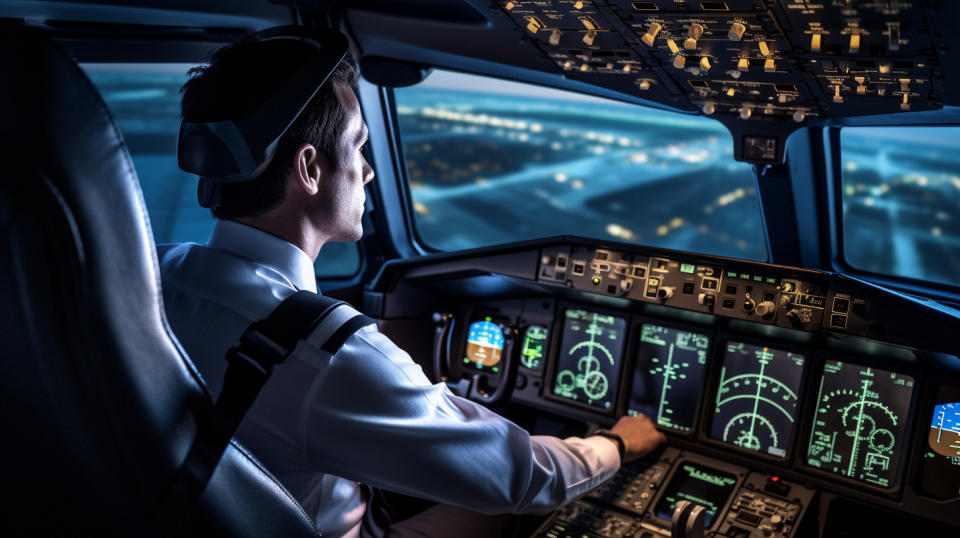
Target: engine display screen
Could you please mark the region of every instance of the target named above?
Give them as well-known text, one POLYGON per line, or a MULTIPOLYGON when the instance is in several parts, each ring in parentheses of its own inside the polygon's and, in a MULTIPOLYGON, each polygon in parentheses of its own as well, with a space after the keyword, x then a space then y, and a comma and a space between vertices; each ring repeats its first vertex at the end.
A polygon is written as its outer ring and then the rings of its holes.
POLYGON ((670 521, 677 503, 684 500, 700 505, 706 508, 704 527, 709 529, 718 511, 724 507, 733 491, 737 482, 735 475, 688 461, 682 462, 667 486, 655 509, 656 516, 670 521))
POLYGON ((919 490, 925 495, 940 500, 960 499, 960 387, 943 385, 938 388, 930 424, 927 435, 927 449, 923 454, 920 470, 919 490))
POLYGON ((644 324, 641 330, 641 337, 633 376, 631 393, 627 413, 632 416, 641 413, 647 415, 659 426, 687 433, 693 429, 700 406, 710 340, 708 335, 651 324, 644 324))
POLYGON ((805 356, 796 353, 731 341, 726 346, 710 432, 710 437, 747 449, 763 452, 779 457, 786 457, 794 439, 798 409, 798 401, 805 363, 805 356))
POLYGON ((549 332, 547 328, 539 325, 531 325, 525 330, 520 359, 521 365, 529 369, 537 370, 541 368, 547 351, 548 339, 549 332))
POLYGON ((625 336, 626 321, 619 317, 576 309, 566 310, 553 390, 555 395, 604 409, 610 409, 616 401, 618 380, 622 365, 622 358, 625 336))
POLYGON ((897 473, 902 454, 907 448, 906 423, 913 392, 914 379, 910 376, 834 360, 826 360, 820 384, 816 413, 807 452, 807 465, 881 487, 890 487, 897 473))
POLYGON ((467 343, 463 360, 464 365, 479 370, 499 373, 504 345, 504 336, 500 325, 494 322, 492 316, 481 314, 473 314, 467 335, 467 343))

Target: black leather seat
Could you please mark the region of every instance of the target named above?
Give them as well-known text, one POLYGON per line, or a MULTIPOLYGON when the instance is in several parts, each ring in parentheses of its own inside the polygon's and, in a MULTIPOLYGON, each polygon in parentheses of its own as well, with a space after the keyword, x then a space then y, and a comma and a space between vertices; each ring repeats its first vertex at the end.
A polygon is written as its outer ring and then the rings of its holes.
MULTIPOLYGON (((66 52, 35 30, 0 24, 0 323, 0 370, 4 499, 0 507, 0 535, 144 535, 170 532, 155 515, 196 435, 198 422, 210 412, 212 403, 203 381, 173 336, 164 317, 154 245, 135 171, 120 135, 100 96, 66 52)), ((317 536, 317 529, 285 489, 238 444, 231 444, 179 534, 239 536, 317 536)))

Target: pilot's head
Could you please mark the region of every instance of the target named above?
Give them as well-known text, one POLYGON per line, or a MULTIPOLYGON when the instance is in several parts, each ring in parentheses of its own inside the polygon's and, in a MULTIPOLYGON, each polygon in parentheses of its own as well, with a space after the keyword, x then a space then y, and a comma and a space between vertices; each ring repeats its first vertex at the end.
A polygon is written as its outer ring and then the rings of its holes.
MULTIPOLYGON (((274 157, 263 173, 254 180, 220 185, 219 202, 210 209, 217 218, 244 221, 267 219, 279 226, 296 226, 313 228, 325 241, 355 241, 362 235, 361 221, 364 199, 363 185, 373 179, 373 172, 361 150, 366 141, 367 132, 353 88, 357 80, 357 69, 348 55, 340 64, 280 140, 274 157)), ((310 46, 295 40, 271 40, 255 42, 241 42, 218 49, 208 64, 190 69, 191 77, 182 89, 182 114, 186 121, 205 122, 244 117, 263 103, 297 72, 316 52, 310 46)))

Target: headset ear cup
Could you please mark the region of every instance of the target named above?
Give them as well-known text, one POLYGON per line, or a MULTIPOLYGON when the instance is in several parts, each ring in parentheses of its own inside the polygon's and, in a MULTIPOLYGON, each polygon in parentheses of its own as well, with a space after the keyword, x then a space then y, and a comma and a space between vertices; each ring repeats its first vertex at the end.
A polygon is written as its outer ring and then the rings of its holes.
POLYGON ((198 202, 201 207, 215 209, 221 204, 221 190, 219 185, 214 182, 204 178, 200 178, 198 184, 197 190, 198 202))

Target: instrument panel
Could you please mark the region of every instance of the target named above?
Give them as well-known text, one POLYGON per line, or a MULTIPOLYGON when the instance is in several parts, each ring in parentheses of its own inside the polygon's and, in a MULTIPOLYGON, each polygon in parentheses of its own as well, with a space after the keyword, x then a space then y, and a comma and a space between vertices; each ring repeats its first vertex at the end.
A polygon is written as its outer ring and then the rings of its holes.
POLYGON ((717 536, 795 536, 816 497, 863 502, 877 522, 889 511, 915 515, 952 528, 960 526, 960 374, 957 356, 942 354, 953 345, 947 329, 958 322, 946 308, 929 308, 903 296, 827 273, 655 249, 619 247, 563 238, 486 249, 475 255, 444 255, 389 265, 366 296, 365 308, 386 320, 415 320, 417 310, 447 308, 448 315, 435 314, 434 363, 449 366, 434 372, 458 393, 488 403, 523 408, 575 424, 609 426, 623 415, 647 414, 669 438, 669 449, 625 467, 610 482, 550 517, 539 532, 543 536, 669 536, 671 510, 683 499, 706 507, 707 530, 717 536))

